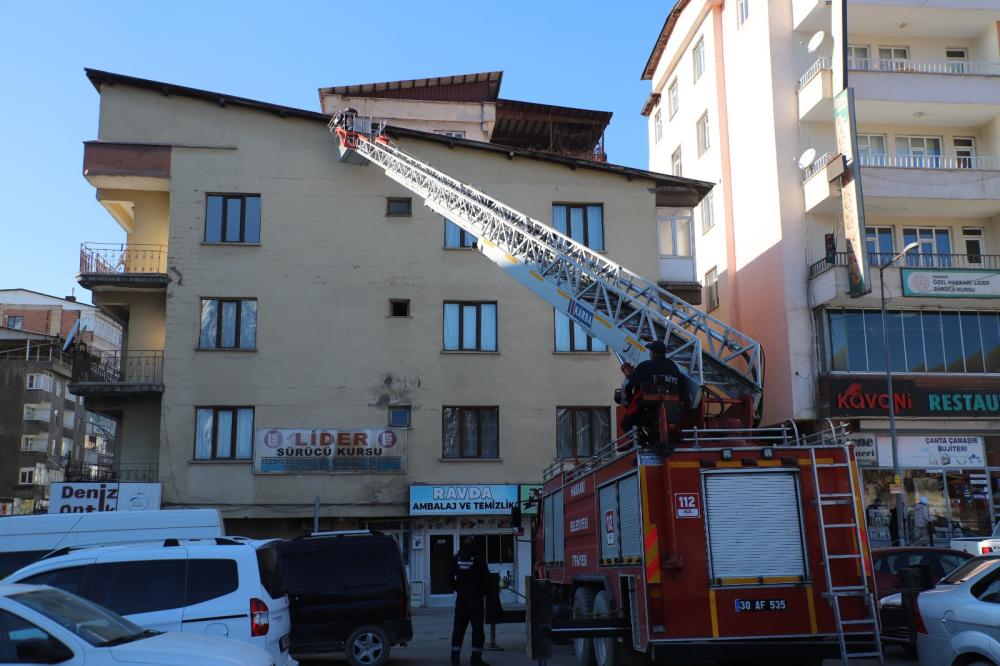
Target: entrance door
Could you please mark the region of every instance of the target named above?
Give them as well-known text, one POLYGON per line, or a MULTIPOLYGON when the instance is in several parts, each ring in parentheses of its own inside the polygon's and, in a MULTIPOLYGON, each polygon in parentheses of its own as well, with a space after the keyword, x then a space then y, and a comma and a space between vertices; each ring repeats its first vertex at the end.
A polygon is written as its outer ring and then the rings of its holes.
POLYGON ((455 552, 453 534, 439 534, 430 534, 430 559, 431 595, 448 595, 452 594, 451 584, 449 579, 451 563, 455 552))

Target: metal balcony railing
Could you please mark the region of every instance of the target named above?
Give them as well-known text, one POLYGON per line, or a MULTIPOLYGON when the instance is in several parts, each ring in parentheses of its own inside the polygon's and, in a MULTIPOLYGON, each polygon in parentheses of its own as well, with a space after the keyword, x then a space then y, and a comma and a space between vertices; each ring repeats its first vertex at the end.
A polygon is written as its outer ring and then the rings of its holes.
POLYGON ((81 356, 75 360, 73 370, 73 383, 85 383, 147 385, 162 385, 163 355, 162 350, 148 350, 150 351, 106 352, 94 352, 85 356, 81 356))
POLYGON ((848 58, 848 69, 858 71, 869 71, 934 74, 987 76, 1000 76, 1000 62, 974 62, 958 60, 936 61, 920 61, 896 59, 878 59, 848 58))
POLYGON ((858 159, 861 167, 871 167, 921 169, 963 170, 1000 170, 1000 157, 988 156, 960 156, 861 154, 858 159))
POLYGON ((798 89, 800 90, 815 76, 821 71, 825 69, 831 69, 832 65, 832 59, 829 57, 821 57, 814 62, 799 79, 798 84, 798 89))
POLYGON ((838 157, 839 153, 833 152, 826 152, 818 158, 811 164, 803 170, 802 177, 803 182, 805 182, 824 168, 837 157, 838 157))
MULTIPOLYGON (((995 270, 1000 269, 1000 255, 940 254, 919 254, 911 253, 903 257, 896 258, 892 265, 897 267, 916 268, 970 269, 995 270)), ((836 252, 834 262, 829 262, 825 257, 810 266, 809 277, 814 277, 835 266, 848 266, 848 252, 836 252)), ((896 253, 869 253, 868 257, 870 266, 877 267, 893 258, 896 253)))
POLYGON ((166 245, 134 244, 107 244, 85 243, 81 245, 80 260, 80 273, 113 274, 127 275, 132 274, 166 274, 166 245))
POLYGON ((158 481, 158 465, 154 463, 148 464, 124 464, 111 468, 103 466, 79 465, 81 464, 70 465, 65 468, 65 480, 69 482, 141 482, 150 483, 158 481))

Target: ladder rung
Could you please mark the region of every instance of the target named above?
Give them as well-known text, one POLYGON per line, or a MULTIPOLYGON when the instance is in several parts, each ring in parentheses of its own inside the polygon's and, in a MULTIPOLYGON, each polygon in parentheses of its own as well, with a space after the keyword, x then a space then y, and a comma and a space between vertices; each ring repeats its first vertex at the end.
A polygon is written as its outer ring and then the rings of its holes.
POLYGON ((823 526, 827 529, 834 528, 853 528, 857 526, 853 523, 839 523, 835 524, 826 524, 823 526))
POLYGON ((841 620, 841 625, 857 625, 874 624, 874 619, 866 619, 862 620, 841 620))
POLYGON ((848 463, 835 463, 831 464, 818 464, 814 467, 821 468, 831 468, 848 467, 848 463))
POLYGON ((849 659, 857 658, 874 657, 882 657, 882 654, 879 652, 848 652, 844 655, 849 659))
POLYGON ((821 493, 820 496, 821 499, 828 498, 848 498, 853 497, 853 493, 821 493))
POLYGON ((821 500, 820 504, 824 506, 837 505, 850 505, 852 502, 846 499, 834 499, 830 500, 821 500))
POLYGON ((846 591, 842 592, 825 593, 822 595, 824 598, 837 597, 867 597, 869 593, 862 591, 846 591))
POLYGON ((827 559, 843 559, 856 558, 860 558, 863 556, 857 552, 853 554, 841 554, 827 555, 827 559))
POLYGON ((867 591, 866 587, 862 585, 856 586, 836 586, 832 588, 832 592, 845 591, 867 591))

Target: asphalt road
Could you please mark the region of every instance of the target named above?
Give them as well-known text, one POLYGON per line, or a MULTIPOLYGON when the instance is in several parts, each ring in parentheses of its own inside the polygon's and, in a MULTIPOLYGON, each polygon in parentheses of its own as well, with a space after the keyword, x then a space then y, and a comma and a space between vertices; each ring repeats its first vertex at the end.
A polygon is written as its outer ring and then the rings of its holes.
MULTIPOLYGON (((414 641, 407 646, 393 649, 390 662, 394 666, 441 666, 448 663, 450 652, 450 642, 452 613, 451 609, 421 609, 414 612, 414 641)), ((497 626, 497 644, 502 650, 484 652, 484 659, 492 666, 525 666, 536 663, 528 660, 525 650, 524 624, 506 624, 497 626)), ((548 666, 572 666, 574 662, 572 646, 556 646, 554 657, 547 662, 548 666)), ((914 666, 917 662, 898 648, 890 648, 886 654, 888 666, 914 666)), ((303 661, 303 666, 312 666, 347 663, 341 657, 330 660, 303 661)), ((874 666, 878 664, 877 660, 851 660, 851 666, 874 666)), ((469 638, 467 634, 462 657, 462 664, 469 664, 469 638)), ((838 664, 838 660, 827 660, 823 666, 838 664)), ((489 639, 489 627, 486 635, 489 639)))

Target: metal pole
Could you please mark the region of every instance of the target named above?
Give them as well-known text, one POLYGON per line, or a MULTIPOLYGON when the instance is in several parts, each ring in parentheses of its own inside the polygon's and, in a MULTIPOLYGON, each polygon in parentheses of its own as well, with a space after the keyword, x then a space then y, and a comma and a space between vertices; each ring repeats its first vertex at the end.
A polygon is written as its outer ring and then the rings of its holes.
MULTIPOLYGON (((895 257, 889 261, 880 265, 881 313, 886 370, 886 376, 891 440, 892 460, 894 476, 893 483, 898 479, 902 488, 902 482, 898 451, 898 443, 896 427, 893 385, 887 321, 886 301, 884 281, 884 268, 894 262, 895 257)), ((897 526, 899 545, 906 545, 905 522, 905 506, 902 492, 895 495, 896 499, 897 526)))
POLYGON ((313 533, 319 533, 320 496, 316 494, 315 498, 314 517, 314 522, 313 533))

